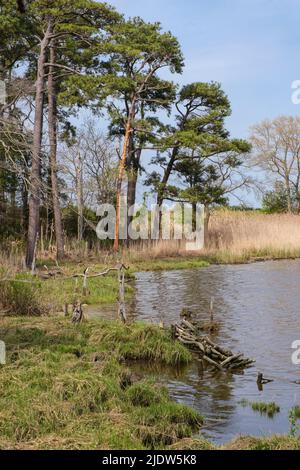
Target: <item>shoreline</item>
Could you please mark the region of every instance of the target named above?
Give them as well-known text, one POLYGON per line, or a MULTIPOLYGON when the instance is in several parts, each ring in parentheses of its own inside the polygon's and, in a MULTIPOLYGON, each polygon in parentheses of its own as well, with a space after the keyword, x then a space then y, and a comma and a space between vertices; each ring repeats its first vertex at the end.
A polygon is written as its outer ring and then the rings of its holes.
POLYGON ((200 257, 195 260, 188 256, 181 259, 179 257, 162 258, 158 263, 155 268, 155 261, 150 261, 150 267, 144 267, 143 269, 143 264, 148 262, 137 263, 137 267, 134 268, 131 272, 135 273, 136 272, 163 271, 180 270, 185 269, 204 268, 212 266, 228 266, 243 265, 267 262, 286 261, 295 261, 300 260, 300 256, 274 257, 260 257, 250 258, 244 261, 240 260, 233 261, 227 262, 204 257, 200 257), (185 264, 189 264, 189 266, 185 266, 185 264), (172 262, 174 258, 174 264, 172 262), (163 264, 163 267, 160 265, 163 264), (181 260, 177 261, 179 259, 181 260))

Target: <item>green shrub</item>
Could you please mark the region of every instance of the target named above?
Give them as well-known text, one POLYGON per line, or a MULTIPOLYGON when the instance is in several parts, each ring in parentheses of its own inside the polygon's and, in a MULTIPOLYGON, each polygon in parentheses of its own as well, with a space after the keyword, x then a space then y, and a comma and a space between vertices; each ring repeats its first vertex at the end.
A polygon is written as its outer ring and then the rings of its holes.
POLYGON ((34 280, 31 276, 21 275, 17 275, 13 281, 1 282, 0 299, 0 303, 5 310, 17 315, 40 315, 47 312, 47 308, 41 300, 41 282, 34 280))

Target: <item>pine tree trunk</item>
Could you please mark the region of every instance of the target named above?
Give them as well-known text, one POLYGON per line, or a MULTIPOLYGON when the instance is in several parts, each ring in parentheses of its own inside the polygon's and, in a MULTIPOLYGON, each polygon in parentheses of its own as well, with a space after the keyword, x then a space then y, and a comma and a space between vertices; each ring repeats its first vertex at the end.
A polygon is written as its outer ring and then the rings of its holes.
MULTIPOLYGON (((50 152, 49 155, 51 174, 51 180, 52 198, 54 218, 57 255, 57 259, 62 259, 64 256, 64 248, 63 231, 61 211, 59 199, 59 195, 57 175, 57 113, 56 92, 54 72, 54 67, 49 65, 48 90, 48 128, 50 152)), ((55 52, 53 40, 50 45, 50 62, 51 64, 55 63, 55 52)))
POLYGON ((116 206, 116 213, 115 232, 114 249, 117 253, 119 250, 120 223, 121 196, 122 184, 124 176, 128 149, 130 137, 132 131, 131 126, 135 108, 135 104, 133 101, 131 108, 127 121, 123 146, 121 159, 119 165, 118 179, 117 183, 116 206))
MULTIPOLYGON (((138 176, 141 154, 141 149, 135 150, 133 146, 134 145, 130 145, 131 149, 131 152, 128 163, 127 168, 128 185, 127 190, 127 206, 128 212, 131 207, 135 205, 136 199, 136 192, 138 176)), ((133 215, 128 215, 127 224, 127 233, 130 224, 132 223, 133 219, 133 215)), ((129 237, 126 242, 129 243, 129 237)), ((131 134, 130 138, 134 137, 131 134)))
POLYGON ((36 243, 39 229, 39 225, 41 188, 41 146, 43 127, 43 109, 44 97, 45 75, 45 68, 46 50, 48 46, 51 26, 49 22, 47 30, 42 41, 41 40, 37 69, 36 91, 35 98, 35 112, 32 149, 32 162, 30 180, 29 212, 28 229, 28 235, 26 259, 26 267, 31 268, 34 261, 36 243))
MULTIPOLYGON (((160 209, 162 205, 165 197, 166 188, 176 159, 178 153, 178 149, 174 148, 170 159, 164 173, 162 181, 161 181, 157 196, 157 205, 158 205, 160 209)), ((162 238, 162 213, 163 212, 159 211, 159 218, 158 222, 159 226, 159 238, 162 238)))

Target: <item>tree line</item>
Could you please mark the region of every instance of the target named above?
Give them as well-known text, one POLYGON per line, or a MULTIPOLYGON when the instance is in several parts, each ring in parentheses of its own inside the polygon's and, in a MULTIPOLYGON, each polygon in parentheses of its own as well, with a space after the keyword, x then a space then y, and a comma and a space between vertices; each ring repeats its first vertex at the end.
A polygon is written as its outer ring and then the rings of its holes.
MULTIPOLYGON (((276 155, 269 148, 279 148, 279 142, 271 141, 266 122, 254 128, 250 141, 230 137, 225 121, 231 113, 231 105, 219 82, 195 82, 179 87, 175 81, 163 77, 184 73, 184 61, 179 41, 169 32, 163 31, 159 23, 149 23, 138 17, 127 19, 108 4, 87 0, 34 0, 26 2, 0 1, 0 80, 5 83, 6 98, 0 105, 0 216, 3 236, 22 237, 27 240, 26 265, 32 267, 38 239, 42 231, 55 239, 58 260, 64 257, 65 235, 76 236, 80 241, 88 231, 93 232, 95 221, 95 207, 100 203, 114 203, 119 221, 121 189, 126 177, 128 208, 136 203, 138 179, 143 175, 145 185, 154 195, 159 206, 166 200, 190 203, 193 207, 200 202, 206 207, 206 224, 211 206, 227 203, 229 194, 254 183, 247 171, 251 146, 255 149, 255 163, 283 181, 289 211, 299 210, 300 162, 295 144, 289 142, 286 156, 283 146, 276 155), (82 116, 87 112, 94 115, 82 125, 82 116), (289 164, 293 145, 293 165, 289 164)), ((116 224, 115 250, 119 249, 118 224, 116 224)))

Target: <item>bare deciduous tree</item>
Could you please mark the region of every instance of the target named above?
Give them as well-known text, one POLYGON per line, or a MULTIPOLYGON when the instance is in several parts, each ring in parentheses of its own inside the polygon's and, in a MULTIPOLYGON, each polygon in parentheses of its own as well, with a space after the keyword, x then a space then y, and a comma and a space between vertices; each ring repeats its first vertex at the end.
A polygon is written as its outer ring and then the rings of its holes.
POLYGON ((256 125, 251 128, 251 141, 253 148, 253 163, 266 171, 269 175, 275 179, 284 183, 287 195, 287 204, 289 213, 293 211, 292 195, 295 194, 297 201, 297 211, 300 212, 300 117, 296 116, 281 116, 273 120, 266 120, 256 125))
POLYGON ((77 207, 78 225, 78 240, 82 239, 84 227, 84 207, 88 207, 95 210, 99 204, 106 203, 115 203, 117 180, 117 168, 118 164, 111 140, 107 139, 95 126, 94 121, 89 121, 85 125, 79 132, 76 141, 70 146, 63 146, 60 151, 61 161, 61 170, 64 174, 66 183, 68 188, 69 200, 75 203, 77 207))
POLYGON ((91 121, 86 123, 79 136, 80 146, 85 156, 84 164, 87 178, 89 181, 90 199, 89 203, 92 206, 104 203, 114 203, 116 198, 117 176, 117 172, 118 160, 116 156, 116 152, 112 140, 108 139, 96 126, 95 122, 91 121))

